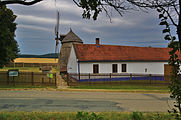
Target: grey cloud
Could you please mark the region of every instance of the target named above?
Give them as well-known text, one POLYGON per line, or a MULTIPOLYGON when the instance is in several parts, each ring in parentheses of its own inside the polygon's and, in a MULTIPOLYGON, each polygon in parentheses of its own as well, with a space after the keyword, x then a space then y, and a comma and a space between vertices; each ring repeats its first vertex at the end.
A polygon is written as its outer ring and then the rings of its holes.
POLYGON ((16 22, 19 24, 16 33, 16 38, 20 47, 21 53, 30 54, 42 54, 54 52, 55 41, 54 38, 55 37, 54 32, 54 27, 56 23, 56 10, 59 10, 61 14, 60 19, 60 32, 64 34, 68 32, 71 27, 75 33, 85 42, 83 43, 94 44, 95 42, 95 38, 100 36, 101 43, 104 44, 128 45, 139 46, 166 47, 168 43, 167 41, 163 40, 163 36, 161 32, 163 28, 159 25, 158 14, 153 11, 146 13, 140 11, 136 12, 132 11, 131 13, 125 13, 123 17, 119 16, 114 12, 112 16, 112 23, 110 23, 109 18, 104 14, 106 13, 101 13, 97 21, 89 20, 82 19, 82 10, 75 5, 73 1, 69 1, 65 0, 57 1, 56 6, 54 0, 46 0, 45 2, 41 2, 35 5, 29 7, 25 6, 17 5, 9 5, 8 7, 13 9, 14 13, 18 15, 16 22))

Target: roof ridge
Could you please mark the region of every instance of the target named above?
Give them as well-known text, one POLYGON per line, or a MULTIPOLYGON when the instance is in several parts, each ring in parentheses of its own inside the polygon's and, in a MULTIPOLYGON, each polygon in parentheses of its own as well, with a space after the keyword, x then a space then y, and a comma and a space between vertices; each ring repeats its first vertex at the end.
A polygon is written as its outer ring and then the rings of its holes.
POLYGON ((83 43, 83 42, 72 30, 71 28, 70 30, 65 36, 62 41, 62 43, 69 42, 76 42, 83 43))
MULTIPOLYGON (((141 48, 151 48, 149 49, 153 48, 164 49, 170 49, 167 47, 150 47, 136 46, 131 46, 117 45, 111 45, 103 44, 99 44, 99 46, 111 46, 124 47, 128 47, 141 48)), ((97 46, 97 44, 76 44, 79 45, 92 45, 97 46)))

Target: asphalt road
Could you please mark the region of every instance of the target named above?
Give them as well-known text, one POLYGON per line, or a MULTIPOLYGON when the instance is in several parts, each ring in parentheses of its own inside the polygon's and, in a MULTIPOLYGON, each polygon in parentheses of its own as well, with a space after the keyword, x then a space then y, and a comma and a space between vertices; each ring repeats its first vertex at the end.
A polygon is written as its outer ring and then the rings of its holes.
POLYGON ((73 111, 91 111, 95 112, 106 111, 113 111, 128 112, 132 111, 153 112, 166 112, 172 108, 173 106, 173 102, 174 101, 169 98, 169 94, 151 93, 135 93, 113 92, 89 92, 61 91, 36 91, 34 90, 16 91, 0 90, 0 111, 49 111, 53 112, 54 111, 68 111, 66 112, 73 111))

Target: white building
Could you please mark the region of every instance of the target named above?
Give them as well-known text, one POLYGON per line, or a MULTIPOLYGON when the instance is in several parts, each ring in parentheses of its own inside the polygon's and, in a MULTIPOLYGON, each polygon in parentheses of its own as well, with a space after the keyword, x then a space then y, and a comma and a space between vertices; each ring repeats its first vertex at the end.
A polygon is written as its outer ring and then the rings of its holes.
POLYGON ((96 38, 96 44, 75 44, 72 46, 68 62, 67 68, 67 72, 70 73, 96 73, 94 74, 101 73, 128 73, 149 74, 164 74, 164 64, 168 64, 169 54, 169 49, 167 48, 163 48, 141 47, 129 46, 107 45, 103 45, 99 44, 99 40, 100 39, 96 38))

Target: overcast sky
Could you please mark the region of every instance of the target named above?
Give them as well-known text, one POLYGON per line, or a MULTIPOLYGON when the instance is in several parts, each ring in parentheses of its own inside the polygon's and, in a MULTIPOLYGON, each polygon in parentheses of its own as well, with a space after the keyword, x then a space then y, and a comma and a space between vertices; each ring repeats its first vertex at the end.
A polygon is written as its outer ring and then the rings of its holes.
POLYGON ((17 16, 16 23, 17 23, 16 38, 15 38, 18 42, 21 54, 39 54, 54 53, 55 49, 55 38, 54 29, 56 22, 56 10, 59 10, 61 15, 60 18, 60 28, 59 30, 61 34, 65 34, 69 32, 70 28, 72 28, 73 32, 77 34, 81 38, 85 44, 95 44, 95 38, 98 37, 100 38, 100 43, 103 44, 119 45, 132 46, 142 46, 163 47, 167 47, 168 42, 163 39, 163 35, 161 31, 165 27, 159 26, 159 21, 157 13, 153 11, 146 13, 140 11, 134 12, 134 11, 124 14, 123 17, 119 16, 116 12, 112 11, 112 23, 110 23, 110 19, 103 13, 100 14, 97 21, 92 20, 82 19, 82 9, 77 7, 72 0, 56 0, 56 4, 54 0, 45 0, 41 2, 32 6, 14 5, 8 5, 8 8, 11 8, 17 16))

